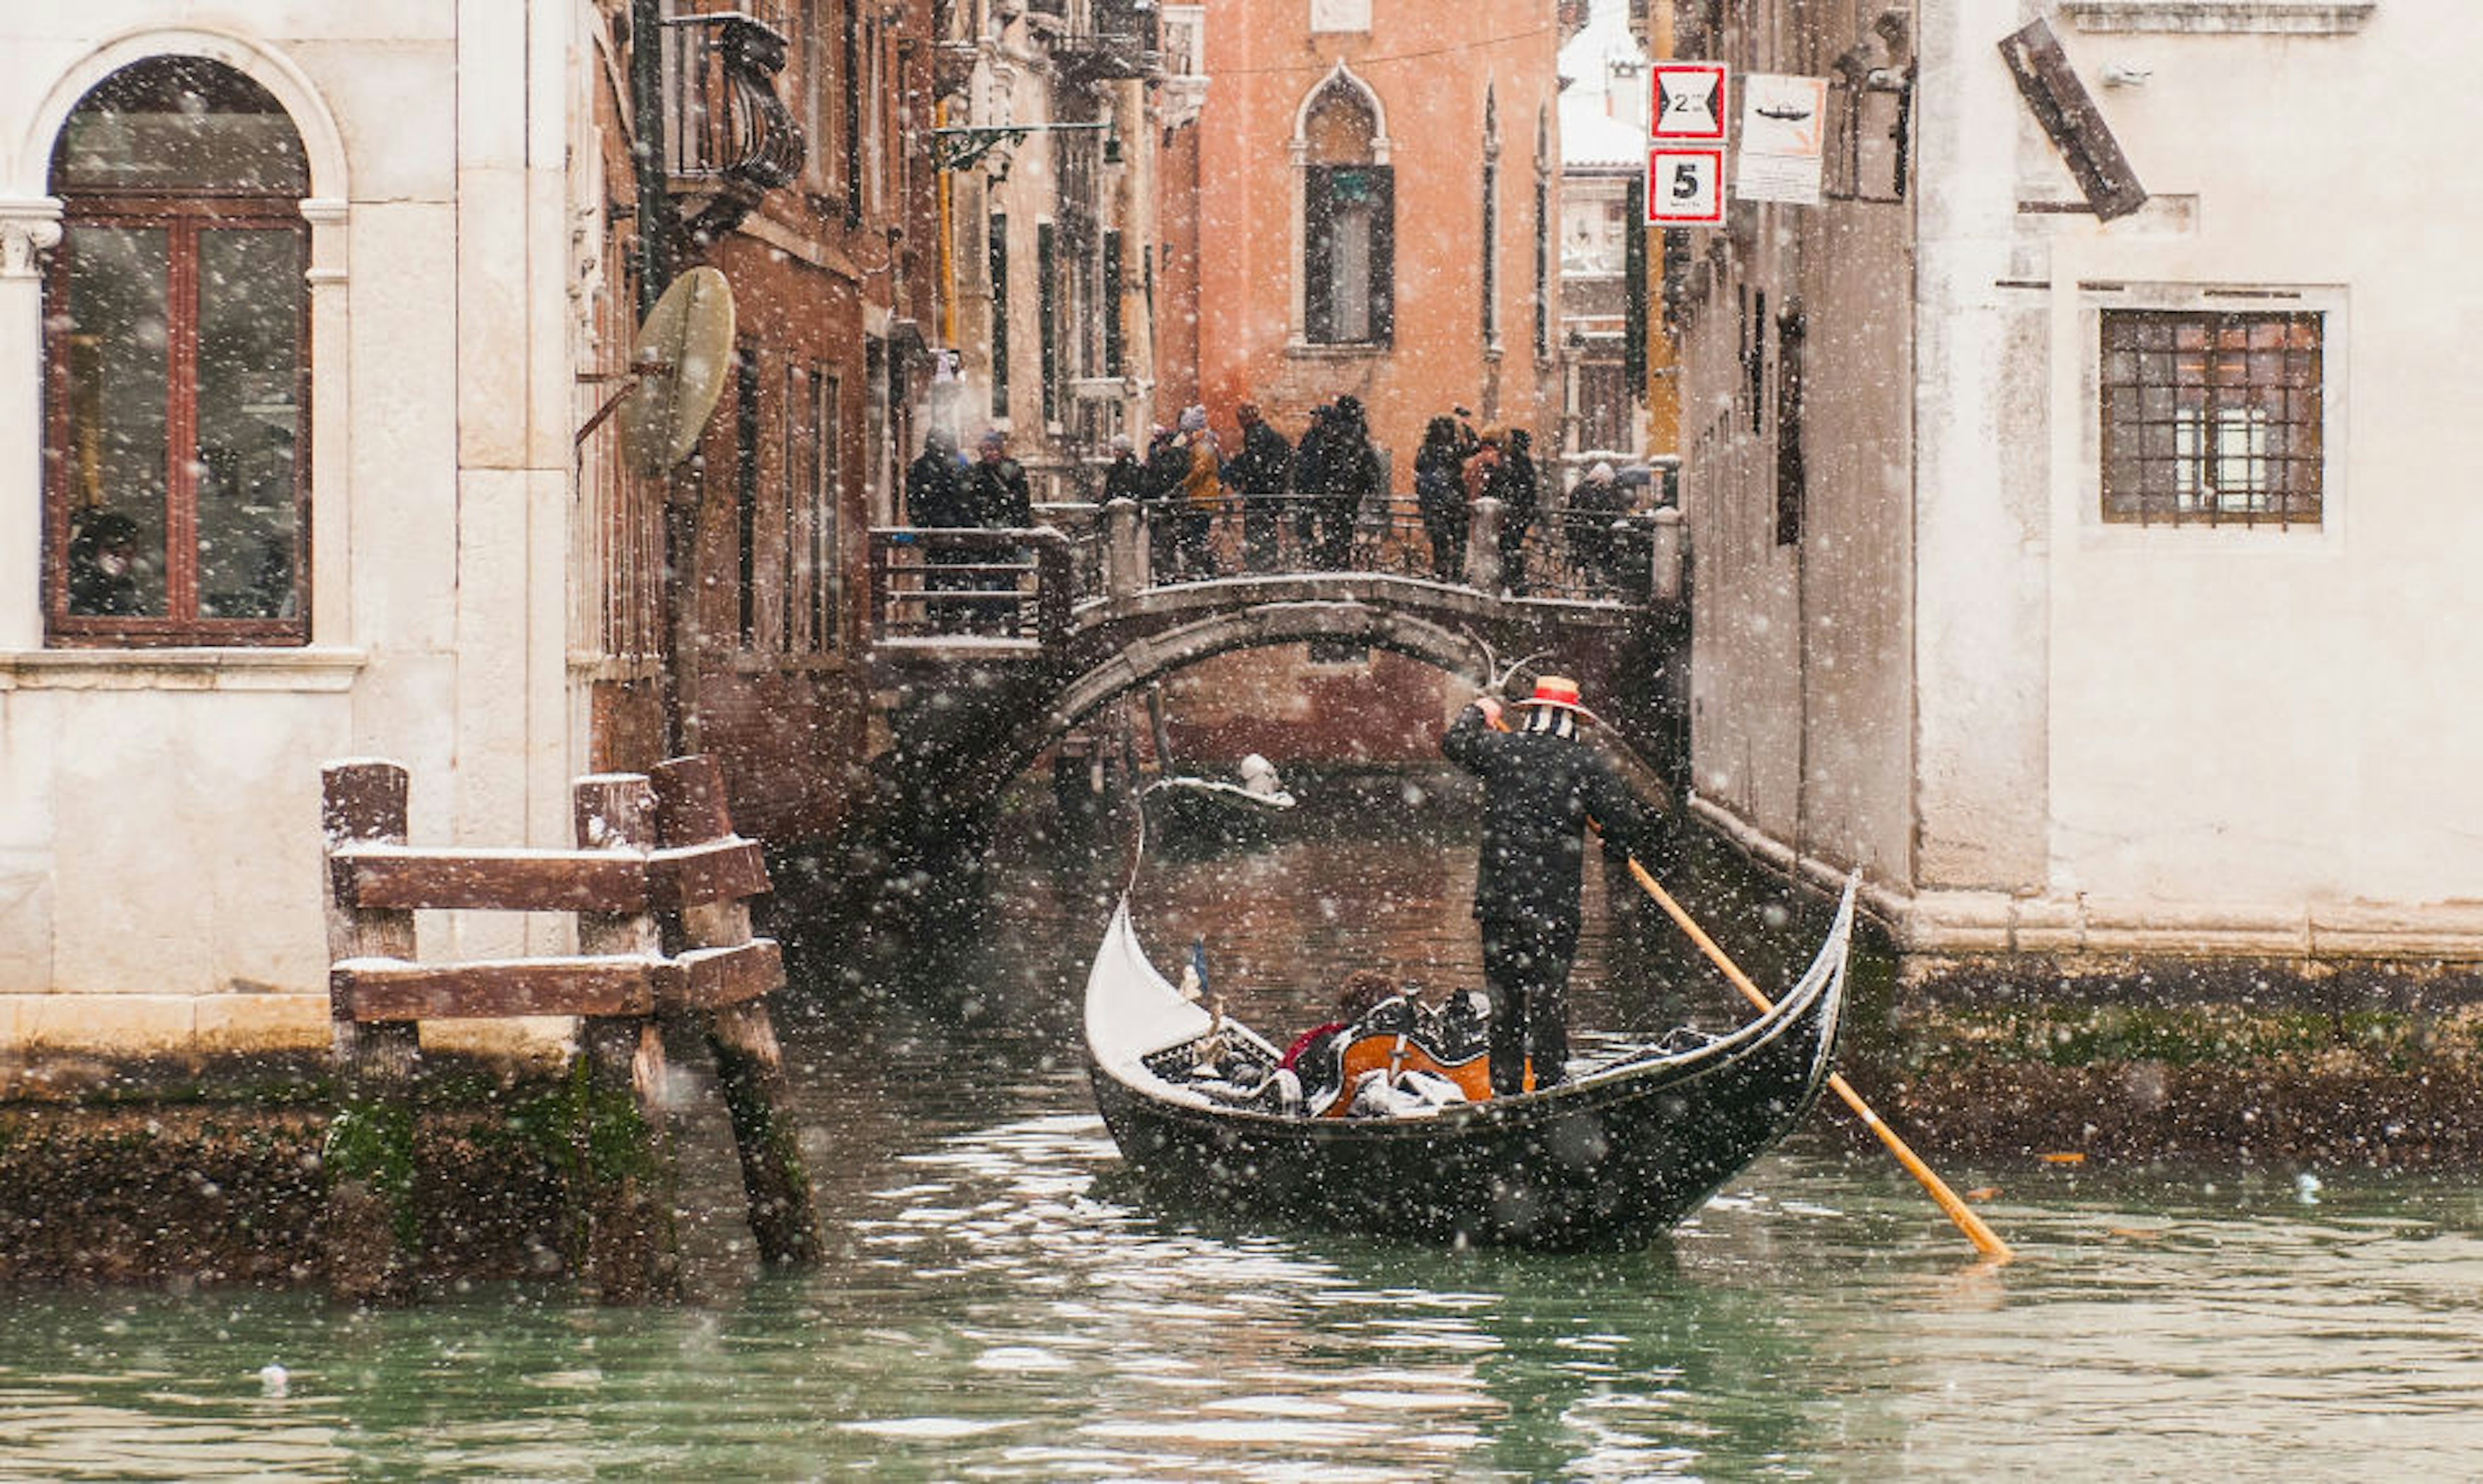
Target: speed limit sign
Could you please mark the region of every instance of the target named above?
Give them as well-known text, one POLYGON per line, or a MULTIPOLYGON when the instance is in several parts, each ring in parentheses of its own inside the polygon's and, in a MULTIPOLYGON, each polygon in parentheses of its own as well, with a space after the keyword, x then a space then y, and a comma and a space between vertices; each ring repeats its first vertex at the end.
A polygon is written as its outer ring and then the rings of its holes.
POLYGON ((1724 151, 1721 148, 1653 147, 1649 152, 1645 193, 1645 224, 1664 226, 1720 226, 1724 219, 1723 167, 1724 151))

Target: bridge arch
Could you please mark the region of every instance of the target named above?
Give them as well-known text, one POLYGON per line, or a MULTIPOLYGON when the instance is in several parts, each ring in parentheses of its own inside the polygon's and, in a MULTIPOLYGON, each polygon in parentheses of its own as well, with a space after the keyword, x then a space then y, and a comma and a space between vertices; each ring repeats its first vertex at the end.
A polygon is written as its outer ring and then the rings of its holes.
POLYGON ((1481 637, 1405 611, 1351 598, 1280 602, 1222 611, 1133 640, 1061 684, 1048 704, 1016 727, 959 791, 988 799, 1048 747, 1108 702, 1172 673, 1227 652, 1318 640, 1360 643, 1397 653, 1482 685, 1495 656, 1481 637))

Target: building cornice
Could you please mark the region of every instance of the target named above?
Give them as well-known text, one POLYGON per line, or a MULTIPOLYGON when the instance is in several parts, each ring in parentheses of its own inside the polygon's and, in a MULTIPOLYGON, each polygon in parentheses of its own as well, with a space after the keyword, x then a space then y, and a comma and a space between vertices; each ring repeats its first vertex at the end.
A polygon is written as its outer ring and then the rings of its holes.
POLYGON ((2059 9, 2064 19, 2081 31, 2099 33, 2140 33, 2343 35, 2361 32, 2377 7, 2376 0, 2064 0, 2059 9))

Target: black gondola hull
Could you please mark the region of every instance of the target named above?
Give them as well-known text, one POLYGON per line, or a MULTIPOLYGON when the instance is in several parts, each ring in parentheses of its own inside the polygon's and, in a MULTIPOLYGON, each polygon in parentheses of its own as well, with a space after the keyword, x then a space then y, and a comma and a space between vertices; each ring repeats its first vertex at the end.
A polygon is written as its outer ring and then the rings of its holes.
MULTIPOLYGON (((1292 1118, 1186 1100, 1129 1069, 1130 1059, 1089 1056, 1097 1105, 1130 1166, 1152 1197, 1408 1238, 1564 1249, 1641 1242, 1680 1221, 1789 1131, 1813 1105, 1830 1068, 1841 1013, 1851 894, 1818 964, 1768 1017, 1701 1050, 1590 1072, 1562 1087, 1511 1099, 1453 1105, 1426 1117, 1292 1118)), ((1098 1006, 1090 984, 1090 1051, 1098 1006)))

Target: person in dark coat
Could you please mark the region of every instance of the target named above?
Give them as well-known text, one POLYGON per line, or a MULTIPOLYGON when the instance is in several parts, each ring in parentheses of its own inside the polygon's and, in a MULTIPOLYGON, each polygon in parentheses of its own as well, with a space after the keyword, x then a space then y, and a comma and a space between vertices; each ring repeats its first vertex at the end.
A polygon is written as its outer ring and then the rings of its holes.
MULTIPOLYGON (((1006 435, 995 428, 982 435, 977 462, 968 474, 974 524, 989 529, 1024 529, 1033 525, 1029 483, 1022 465, 1006 454, 1006 435)), ((978 607, 976 627, 1014 633, 1018 625, 1017 604, 995 601, 978 607)), ((1018 574, 1006 570, 978 574, 972 585, 981 591, 1006 593, 1019 588, 1018 574)), ((985 547, 975 554, 984 564, 1025 559, 1024 547, 1001 549, 985 547)))
POLYGON ((1244 401, 1235 411, 1240 436, 1238 451, 1224 464, 1223 482, 1242 498, 1245 562, 1251 571, 1276 570, 1279 519, 1292 470, 1293 449, 1287 439, 1264 419, 1256 404, 1244 401))
MULTIPOLYGON (((966 527, 976 524, 966 481, 966 470, 948 436, 936 429, 924 435, 922 451, 908 467, 905 486, 907 522, 915 527, 935 529, 966 527)), ((970 604, 934 598, 925 602, 924 617, 939 631, 951 632, 964 623, 970 604)), ((935 569, 972 564, 975 556, 972 551, 936 547, 924 551, 924 567, 935 569)), ((932 570, 924 575, 924 591, 934 593, 958 592, 972 586, 967 575, 932 570)))
POLYGON ((973 470, 970 482, 975 518, 967 522, 990 529, 1023 529, 1032 525, 1029 483, 1023 466, 1006 454, 1006 435, 996 429, 985 433, 980 443, 978 461, 973 470))
POLYGON ((1563 1081, 1567 1055, 1565 990, 1581 925, 1580 895, 1587 826, 1599 828, 1607 843, 1644 857, 1655 843, 1654 825, 1611 767, 1578 737, 1578 728, 1592 717, 1580 705, 1575 681, 1547 675, 1520 707, 1526 714, 1517 731, 1501 730, 1501 704, 1485 695, 1461 711, 1441 739, 1445 756, 1482 781, 1484 797, 1474 911, 1481 927, 1484 975, 1490 999, 1489 1066, 1493 1096, 1512 1096, 1526 1089, 1530 1062, 1535 1089, 1563 1081))
POLYGON ((1333 440, 1332 407, 1322 404, 1312 407, 1307 427, 1295 445, 1291 467, 1291 486, 1295 496, 1293 522, 1300 566, 1309 567, 1319 543, 1315 494, 1325 486, 1333 440))
POLYGON ((1350 565, 1354 527, 1365 501, 1381 487, 1380 460, 1370 442, 1364 411, 1358 399, 1347 393, 1336 398, 1325 426, 1326 442, 1318 464, 1319 483, 1304 488, 1313 494, 1319 531, 1315 566, 1327 570, 1344 570, 1350 565))
POLYGON ((1101 503, 1108 504, 1120 497, 1142 502, 1145 489, 1144 468, 1136 457, 1129 434, 1115 433, 1108 441, 1108 462, 1102 480, 1101 503))
POLYGON ((1160 586, 1173 581, 1178 574, 1185 484, 1190 464, 1189 451, 1181 443, 1174 429, 1160 425, 1154 427, 1141 476, 1141 503, 1146 515, 1149 542, 1151 581, 1160 586))
POLYGON ((1443 414, 1430 419, 1414 461, 1414 497, 1430 547, 1433 575, 1441 583, 1463 582, 1469 516, 1461 470, 1473 448, 1455 421, 1443 414))
POLYGON ((1619 549, 1615 535, 1630 508, 1630 494, 1618 482, 1610 462, 1597 461, 1571 492, 1566 519, 1569 548, 1579 578, 1591 596, 1605 596, 1620 587, 1619 549))
POLYGON ((1521 597, 1529 592, 1524 542, 1538 513, 1540 494, 1536 471, 1530 452, 1531 437, 1525 429, 1508 429, 1500 463, 1486 491, 1500 500, 1502 507, 1498 541, 1503 585, 1510 593, 1521 597))

